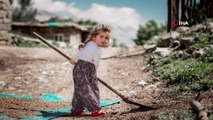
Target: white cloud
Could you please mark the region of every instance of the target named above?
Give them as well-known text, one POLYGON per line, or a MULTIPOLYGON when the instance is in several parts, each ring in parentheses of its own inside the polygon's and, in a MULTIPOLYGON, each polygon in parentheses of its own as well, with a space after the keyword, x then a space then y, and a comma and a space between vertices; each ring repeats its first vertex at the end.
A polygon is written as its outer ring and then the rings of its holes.
POLYGON ((12 6, 14 8, 19 8, 21 6, 19 5, 17 0, 14 0, 12 6))
MULTIPOLYGON (((65 17, 65 15, 74 17, 76 19, 91 19, 96 21, 100 23, 110 24, 113 28, 113 36, 116 40, 117 38, 118 43, 124 43, 128 46, 133 46, 135 42, 131 41, 136 37, 137 30, 140 23, 141 25, 141 20, 140 16, 133 8, 123 7, 122 8, 110 7, 94 3, 91 6, 88 10, 80 10, 82 9, 75 7, 75 3, 67 4, 66 3, 62 1, 44 0, 33 0, 33 6, 39 10, 40 11, 46 11, 52 13, 59 14, 57 15, 65 17)), ((41 15, 37 17, 39 18, 38 19, 44 18, 41 13, 41 15)))

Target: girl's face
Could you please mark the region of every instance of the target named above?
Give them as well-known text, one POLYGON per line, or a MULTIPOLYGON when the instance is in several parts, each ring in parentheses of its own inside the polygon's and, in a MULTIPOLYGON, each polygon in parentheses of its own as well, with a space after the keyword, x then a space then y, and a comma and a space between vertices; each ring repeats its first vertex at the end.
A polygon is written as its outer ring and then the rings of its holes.
POLYGON ((94 39, 94 40, 98 46, 105 46, 108 41, 110 37, 110 33, 108 32, 100 31, 100 32, 94 39))

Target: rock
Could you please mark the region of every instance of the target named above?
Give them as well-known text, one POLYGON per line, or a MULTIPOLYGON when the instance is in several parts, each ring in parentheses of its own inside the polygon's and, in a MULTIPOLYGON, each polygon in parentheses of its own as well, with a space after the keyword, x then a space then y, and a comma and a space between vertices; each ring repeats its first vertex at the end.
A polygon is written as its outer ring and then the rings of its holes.
MULTIPOLYGON (((184 53, 179 55, 181 56, 183 60, 187 59, 192 56, 191 55, 191 54, 186 53, 188 52, 182 52, 184 53)), ((180 53, 181 53, 181 52, 180 51, 180 53)))
POLYGON ((130 73, 126 72, 121 73, 122 76, 126 76, 130 75, 130 73))
POLYGON ((7 89, 11 90, 15 90, 17 88, 13 87, 10 87, 7 89))
POLYGON ((154 51, 155 49, 156 51, 156 45, 145 45, 143 46, 146 52, 150 53, 154 51))
POLYGON ((202 30, 204 27, 205 29, 205 26, 201 24, 197 24, 199 25, 195 25, 191 27, 191 31, 194 32, 198 32, 202 30))
POLYGON ((152 89, 157 90, 158 90, 158 85, 162 84, 160 83, 162 82, 157 82, 154 84, 152 84, 145 87, 144 90, 152 89))
POLYGON ((31 83, 28 81, 24 81, 25 84, 28 85, 31 83))
POLYGON ((197 48, 192 46, 188 48, 185 52, 189 54, 191 54, 195 51, 200 49, 197 48))
POLYGON ((162 39, 168 39, 172 38, 175 39, 176 38, 181 34, 175 31, 172 31, 168 33, 163 36, 162 39))
POLYGON ((157 49, 153 52, 160 55, 164 57, 168 56, 171 52, 172 51, 168 49, 170 48, 161 48, 157 47, 157 49))
POLYGON ((192 54, 194 58, 197 58, 204 55, 205 53, 203 49, 199 49, 199 50, 194 51, 192 54))
POLYGON ((19 88, 18 92, 22 92, 24 90, 20 90, 19 88))
POLYGON ((19 77, 14 77, 14 80, 21 80, 23 78, 19 77))
POLYGON ((129 92, 129 95, 132 96, 137 94, 136 91, 133 90, 129 92))
POLYGON ((52 75, 56 73, 54 71, 50 71, 50 72, 52 75))
POLYGON ((141 80, 138 84, 142 86, 146 85, 147 84, 149 83, 145 82, 147 81, 141 80))
POLYGON ((207 25, 209 29, 213 29, 213 22, 209 22, 207 25))
POLYGON ((185 49, 188 48, 191 44, 192 46, 193 42, 194 38, 192 37, 183 37, 185 38, 181 38, 180 45, 180 46, 181 49, 185 49))
POLYGON ((188 27, 182 26, 180 26, 176 28, 176 30, 178 33, 182 33, 190 30, 190 28, 188 27))
POLYGON ((178 37, 178 36, 181 34, 175 31, 171 31, 173 32, 170 32, 162 36, 161 40, 158 42, 157 46, 160 47, 169 47, 170 43, 170 39, 174 39, 178 37))
POLYGON ((47 75, 47 71, 42 71, 43 76, 44 75, 47 75))
POLYGON ((194 38, 192 37, 185 37, 181 38, 181 43, 185 43, 191 45, 192 45, 194 38))
POLYGON ((0 85, 3 86, 7 85, 6 84, 4 81, 0 81, 0 85))

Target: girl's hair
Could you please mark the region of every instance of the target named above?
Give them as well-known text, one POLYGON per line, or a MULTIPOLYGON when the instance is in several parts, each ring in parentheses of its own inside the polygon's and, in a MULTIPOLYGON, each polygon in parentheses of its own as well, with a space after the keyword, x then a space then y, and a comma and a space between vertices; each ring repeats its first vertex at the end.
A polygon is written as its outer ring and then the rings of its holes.
MULTIPOLYGON (((86 41, 90 40, 94 40, 92 39, 97 36, 101 31, 105 32, 109 32, 110 34, 111 30, 111 27, 109 25, 103 24, 99 24, 95 26, 91 29, 86 41)), ((85 45, 86 44, 81 44, 80 46, 79 44, 79 49, 84 47, 85 45)))
POLYGON ((110 34, 111 30, 111 27, 108 25, 103 24, 99 24, 99 25, 94 26, 91 30, 87 38, 89 40, 93 40, 93 38, 97 36, 101 31, 105 32, 109 32, 110 34))

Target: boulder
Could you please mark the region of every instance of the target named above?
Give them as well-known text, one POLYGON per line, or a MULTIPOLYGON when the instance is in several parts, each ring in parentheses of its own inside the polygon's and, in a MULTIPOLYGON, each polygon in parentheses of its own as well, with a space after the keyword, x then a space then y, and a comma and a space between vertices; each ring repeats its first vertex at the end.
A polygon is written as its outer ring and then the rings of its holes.
POLYGON ((199 49, 199 50, 194 51, 192 54, 194 58, 197 58, 204 55, 205 53, 203 49, 199 49))
POLYGON ((138 82, 139 85, 143 87, 144 86, 147 84, 149 84, 144 80, 140 80, 142 81, 138 82))
MULTIPOLYGON (((190 54, 186 52, 184 50, 182 54, 180 54, 181 57, 184 60, 187 59, 191 57, 191 54, 190 54)), ((181 53, 181 52, 180 53, 181 53)))
POLYGON ((180 26, 176 28, 176 30, 178 33, 182 33, 190 30, 190 28, 185 26, 180 26))
POLYGON ((194 32, 198 32, 205 28, 205 26, 201 24, 197 24, 199 25, 195 25, 191 27, 191 31, 194 32))
POLYGON ((143 46, 145 50, 145 51, 149 53, 150 52, 154 52, 152 51, 156 50, 156 45, 145 45, 143 46))
POLYGON ((209 29, 213 29, 213 22, 209 22, 207 25, 209 29))
POLYGON ((171 41, 170 40, 170 39, 174 39, 178 37, 178 36, 181 34, 175 31, 170 31, 172 32, 166 33, 166 34, 162 36, 161 40, 158 42, 157 46, 160 47, 169 47, 171 41))
POLYGON ((191 47, 189 47, 189 48, 185 50, 188 54, 191 54, 195 51, 199 49, 193 46, 191 47))
POLYGON ((155 51, 153 52, 160 55, 164 57, 168 56, 171 52, 172 51, 168 48, 161 48, 157 47, 155 51))
POLYGON ((193 44, 193 42, 194 38, 192 37, 183 37, 182 39, 181 37, 180 45, 181 43, 180 47, 184 49, 188 48, 189 46, 193 44))

